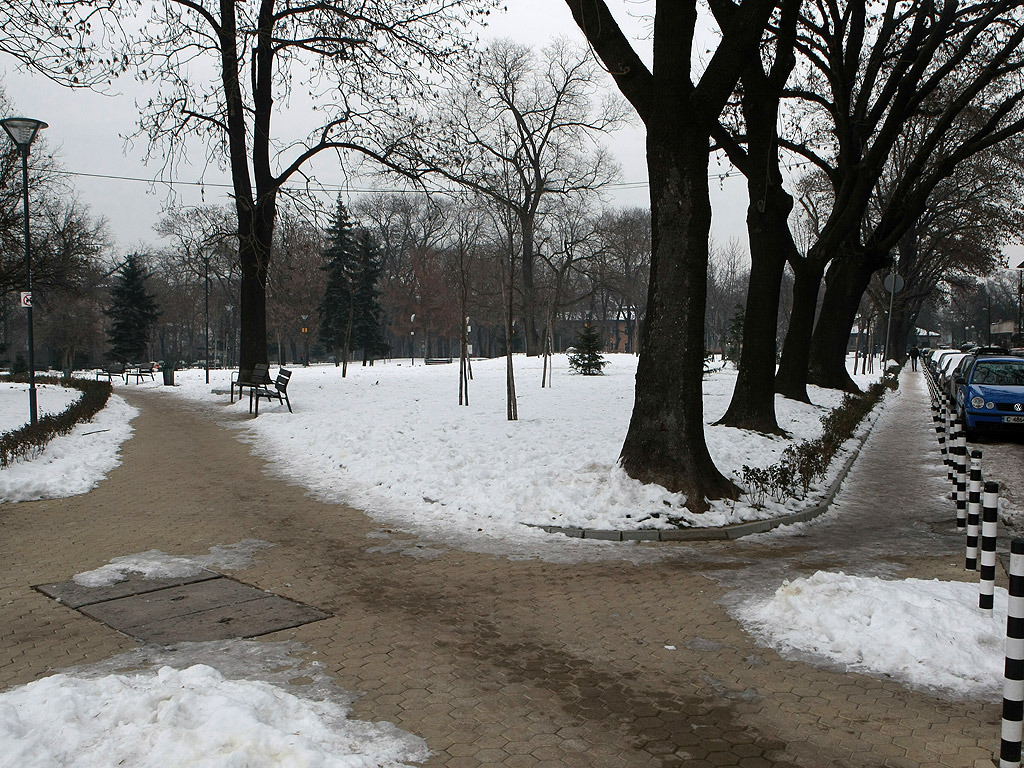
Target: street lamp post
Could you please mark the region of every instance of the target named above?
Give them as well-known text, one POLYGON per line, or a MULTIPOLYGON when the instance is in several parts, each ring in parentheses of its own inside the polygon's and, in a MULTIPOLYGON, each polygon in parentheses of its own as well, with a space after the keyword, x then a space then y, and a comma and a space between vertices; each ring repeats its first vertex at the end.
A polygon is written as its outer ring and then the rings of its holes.
POLYGON ((30 146, 40 129, 48 127, 45 122, 28 118, 16 117, 0 120, 0 124, 22 154, 22 175, 24 198, 23 212, 26 274, 26 290, 21 293, 21 304, 27 309, 27 335, 28 347, 30 424, 34 425, 37 421, 37 397, 35 381, 32 300, 32 283, 28 181, 28 159, 30 146))
POLYGON ((304 355, 303 366, 308 368, 309 364, 309 347, 308 334, 309 330, 308 325, 309 314, 302 314, 300 316, 302 324, 301 329, 303 340, 304 355))
POLYGON ((210 384, 210 356, 209 341, 210 337, 209 316, 209 271, 210 257, 207 253, 204 260, 204 290, 205 312, 205 332, 204 336, 205 348, 204 363, 206 384, 210 384))
POLYGON ((1018 275, 1018 303, 1017 342, 1019 346, 1024 346, 1024 259, 1017 265, 1018 275))

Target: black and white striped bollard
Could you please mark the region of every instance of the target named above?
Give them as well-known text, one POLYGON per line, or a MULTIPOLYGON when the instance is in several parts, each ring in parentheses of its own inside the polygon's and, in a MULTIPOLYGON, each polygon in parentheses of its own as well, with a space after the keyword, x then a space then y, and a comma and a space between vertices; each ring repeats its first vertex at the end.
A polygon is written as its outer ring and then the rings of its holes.
POLYGON ((985 482, 982 510, 981 555, 979 608, 990 611, 993 607, 993 599, 995 575, 999 484, 995 482, 985 482))
POLYGON ((939 446, 941 459, 944 466, 946 465, 948 456, 947 449, 947 427, 944 409, 940 409, 936 421, 935 429, 939 446))
POLYGON ((947 411, 946 448, 947 446, 947 479, 955 490, 955 477, 956 479, 955 466, 956 446, 958 430, 958 426, 956 421, 950 418, 947 411))
POLYGON ((1007 614, 1001 742, 999 768, 1020 768, 1021 762, 1022 723, 1024 719, 1024 539, 1015 539, 1011 545, 1009 580, 1009 597, 1007 614))
POLYGON ((976 449, 971 451, 971 458, 967 510, 966 550, 965 569, 971 571, 978 570, 978 545, 981 510, 982 473, 981 468, 982 452, 976 449))
POLYGON ((956 442, 955 465, 955 489, 956 523, 958 528, 966 528, 968 464, 967 454, 966 437, 962 426, 958 426, 956 442))

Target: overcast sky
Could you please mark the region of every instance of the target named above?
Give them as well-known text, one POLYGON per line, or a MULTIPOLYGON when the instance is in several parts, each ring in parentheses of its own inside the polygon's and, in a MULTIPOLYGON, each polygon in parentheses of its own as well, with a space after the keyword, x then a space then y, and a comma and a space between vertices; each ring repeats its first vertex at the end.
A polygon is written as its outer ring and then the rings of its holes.
MULTIPOLYGON (((137 118, 135 99, 143 93, 130 79, 116 85, 121 95, 105 96, 86 91, 71 91, 20 70, 1 58, 2 87, 18 113, 48 122, 49 128, 42 133, 50 148, 55 149, 65 169, 75 174, 72 183, 94 214, 106 217, 122 251, 159 242, 152 229, 168 199, 168 186, 111 178, 94 178, 86 175, 156 179, 160 166, 144 163, 145 142, 126 147, 124 138, 133 132, 137 118)), ((509 0, 508 12, 495 15, 483 37, 505 36, 540 47, 556 36, 563 35, 582 42, 582 37, 564 3, 550 0, 509 0)), ((643 131, 639 124, 608 137, 606 142, 622 166, 621 184, 609 192, 609 201, 615 205, 649 205, 643 131)), ((744 239, 745 187, 741 177, 712 182, 715 207, 715 238, 722 242, 734 237, 744 239)), ((227 188, 213 185, 227 178, 213 170, 207 170, 203 189, 192 185, 201 177, 201 166, 180 167, 174 194, 181 203, 228 203, 227 188)), ((619 23, 636 37, 638 49, 649 50, 643 19, 634 15, 646 10, 648 3, 620 3, 619 23)), ((320 163, 316 174, 324 185, 343 185, 342 173, 334 175, 320 163)))

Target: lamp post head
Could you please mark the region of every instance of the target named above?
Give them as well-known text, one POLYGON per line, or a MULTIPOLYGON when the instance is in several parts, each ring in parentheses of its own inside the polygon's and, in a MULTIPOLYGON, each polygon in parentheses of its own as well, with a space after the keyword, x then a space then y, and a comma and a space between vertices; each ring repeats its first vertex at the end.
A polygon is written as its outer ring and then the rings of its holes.
POLYGON ((48 127, 47 123, 35 119, 20 117, 13 117, 0 120, 0 124, 11 139, 21 151, 27 153, 30 146, 39 130, 48 127))

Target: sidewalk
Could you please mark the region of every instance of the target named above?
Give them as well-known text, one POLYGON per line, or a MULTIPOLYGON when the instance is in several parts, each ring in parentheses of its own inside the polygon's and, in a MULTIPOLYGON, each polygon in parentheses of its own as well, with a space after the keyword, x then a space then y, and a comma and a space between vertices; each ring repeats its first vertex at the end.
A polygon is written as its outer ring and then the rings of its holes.
POLYGON ((319 661, 340 687, 360 694, 352 715, 362 720, 387 721, 424 738, 434 755, 426 765, 465 768, 476 766, 797 766, 989 766, 998 740, 999 702, 948 701, 886 681, 788 660, 760 646, 729 616, 728 605, 747 592, 774 590, 783 579, 824 569, 899 577, 963 579, 961 539, 954 528, 920 374, 904 374, 900 392, 885 409, 829 513, 795 532, 786 530, 729 543, 653 544, 672 553, 669 559, 649 566, 620 562, 569 565, 502 559, 453 550, 382 528, 354 509, 319 502, 262 471, 262 465, 231 433, 151 390, 124 393, 141 411, 121 467, 88 496, 6 506, 0 513, 0 687, 20 684, 72 665, 91 664, 139 644, 30 588, 101 566, 114 557, 156 549, 186 555, 252 538, 272 543, 247 568, 226 572, 235 579, 327 611, 332 617, 260 639, 301 643, 304 658, 319 661))

